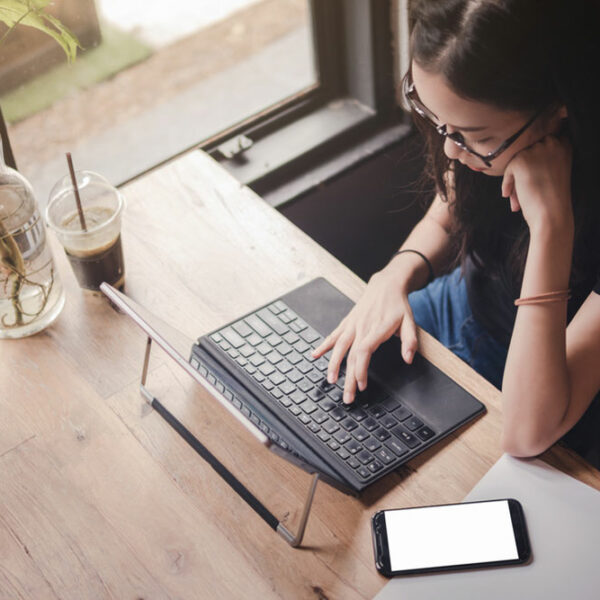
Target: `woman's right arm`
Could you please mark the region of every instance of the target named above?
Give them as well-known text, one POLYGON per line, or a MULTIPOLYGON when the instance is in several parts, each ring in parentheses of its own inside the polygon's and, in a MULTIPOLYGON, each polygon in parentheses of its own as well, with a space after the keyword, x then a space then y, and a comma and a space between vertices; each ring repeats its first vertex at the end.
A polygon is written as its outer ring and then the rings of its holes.
MULTIPOLYGON (((416 328, 408 300, 409 293, 424 286, 427 282, 429 274, 428 266, 418 254, 406 252, 395 256, 386 267, 372 276, 362 297, 338 326, 313 353, 315 359, 333 348, 329 364, 327 380, 331 383, 337 381, 340 366, 344 357, 348 352, 344 390, 344 403, 351 403, 354 399, 357 385, 362 392, 366 387, 368 366, 373 352, 396 332, 401 338, 402 356, 407 363, 411 363, 417 347, 416 328)), ((447 265, 450 239, 451 216, 448 203, 442 201, 438 194, 424 216, 412 231, 400 249, 416 249, 430 259, 435 272, 440 272, 447 265)))

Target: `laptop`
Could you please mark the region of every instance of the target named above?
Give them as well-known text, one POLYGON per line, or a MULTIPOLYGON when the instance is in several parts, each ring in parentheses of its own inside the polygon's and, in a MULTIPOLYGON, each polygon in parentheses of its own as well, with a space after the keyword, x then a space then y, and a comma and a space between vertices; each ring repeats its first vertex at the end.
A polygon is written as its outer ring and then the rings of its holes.
POLYGON ((485 411, 484 405, 419 354, 415 355, 412 366, 405 364, 401 356, 399 339, 393 336, 374 353, 370 364, 366 391, 358 393, 353 404, 344 406, 342 399, 344 376, 343 367, 337 384, 327 384, 326 377, 329 353, 315 361, 310 353, 352 308, 353 302, 324 278, 317 278, 197 339, 186 361, 130 304, 123 303, 123 294, 103 291, 222 404, 271 450, 310 473, 318 473, 322 480, 346 493, 357 495, 380 478, 396 469, 485 411))

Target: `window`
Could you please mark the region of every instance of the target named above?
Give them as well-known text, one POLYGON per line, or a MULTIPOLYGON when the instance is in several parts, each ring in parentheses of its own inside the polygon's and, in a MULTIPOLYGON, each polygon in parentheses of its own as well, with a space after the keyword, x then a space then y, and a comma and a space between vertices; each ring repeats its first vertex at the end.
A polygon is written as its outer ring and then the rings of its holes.
POLYGON ((400 122, 394 94, 395 76, 392 25, 393 3, 388 0, 202 0, 170 0, 166 9, 163 0, 54 0, 51 11, 77 33, 84 47, 74 65, 66 65, 59 47, 41 33, 22 27, 12 32, 0 49, 0 100, 19 170, 31 181, 43 202, 55 181, 66 172, 65 151, 71 151, 77 167, 99 171, 118 185, 192 147, 203 147, 240 179, 262 193, 321 162, 323 157, 339 151, 385 127, 400 122))

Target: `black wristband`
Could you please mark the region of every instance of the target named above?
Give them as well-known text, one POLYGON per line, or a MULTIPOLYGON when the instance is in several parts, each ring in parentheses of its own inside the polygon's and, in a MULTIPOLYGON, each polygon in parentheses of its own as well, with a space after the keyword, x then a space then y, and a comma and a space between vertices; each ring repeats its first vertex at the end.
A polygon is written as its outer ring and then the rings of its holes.
POLYGON ((429 274, 428 283, 434 280, 435 277, 433 267, 429 260, 424 254, 417 250, 411 249, 402 249, 397 251, 392 255, 391 260, 396 256, 403 253, 412 253, 416 254, 422 258, 426 264, 428 268, 429 274))

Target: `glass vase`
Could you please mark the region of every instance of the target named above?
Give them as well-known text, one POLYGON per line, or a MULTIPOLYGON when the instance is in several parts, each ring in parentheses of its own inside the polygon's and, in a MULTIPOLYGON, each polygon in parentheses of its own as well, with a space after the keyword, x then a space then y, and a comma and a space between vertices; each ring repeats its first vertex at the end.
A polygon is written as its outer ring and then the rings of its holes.
POLYGON ((45 226, 37 206, 31 185, 23 176, 0 161, 0 338, 19 338, 39 332, 55 320, 64 306, 65 296, 46 238, 45 226))

